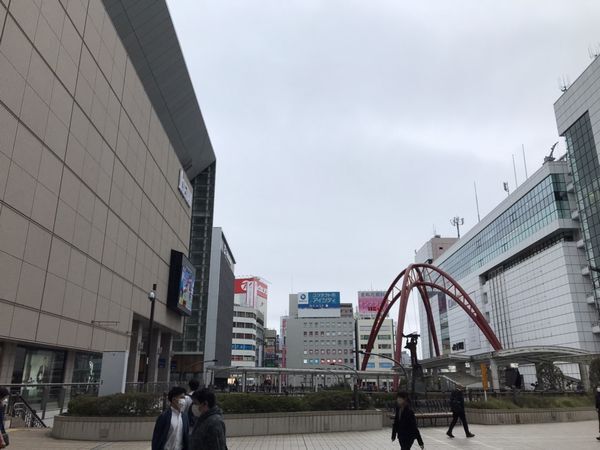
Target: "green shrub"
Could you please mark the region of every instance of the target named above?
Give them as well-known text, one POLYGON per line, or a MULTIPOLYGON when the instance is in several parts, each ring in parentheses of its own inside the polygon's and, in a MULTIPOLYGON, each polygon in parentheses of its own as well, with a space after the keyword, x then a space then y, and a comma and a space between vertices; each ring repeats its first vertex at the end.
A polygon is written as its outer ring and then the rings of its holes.
POLYGON ((162 410, 162 400, 154 394, 142 393, 127 393, 96 397, 82 395, 71 399, 68 406, 68 414, 74 416, 109 417, 121 417, 125 416, 142 417, 158 416, 162 410))
POLYGON ((217 394, 217 403, 225 413, 237 414, 250 413, 287 412, 292 411, 304 411, 303 397, 287 396, 275 396, 255 394, 232 393, 230 394, 217 394))
POLYGON ((544 396, 527 394, 523 395, 517 395, 514 403, 511 397, 501 398, 489 397, 487 402, 483 401, 466 402, 467 408, 482 409, 511 409, 524 408, 539 409, 585 407, 593 405, 593 401, 591 397, 587 396, 544 396))

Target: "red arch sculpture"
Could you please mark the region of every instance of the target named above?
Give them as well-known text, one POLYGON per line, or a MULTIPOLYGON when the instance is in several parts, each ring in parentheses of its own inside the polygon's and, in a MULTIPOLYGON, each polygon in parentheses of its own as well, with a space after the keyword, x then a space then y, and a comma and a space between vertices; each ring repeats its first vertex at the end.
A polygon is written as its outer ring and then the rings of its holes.
POLYGON ((415 288, 418 290, 425 308, 430 331, 434 346, 436 356, 441 356, 429 297, 428 290, 437 290, 442 292, 459 304, 469 317, 473 320, 496 351, 502 349, 502 345, 485 318, 471 298, 452 277, 440 269, 430 264, 411 264, 396 277, 386 293, 373 325, 361 367, 362 371, 366 370, 368 362, 375 340, 386 317, 394 304, 399 300, 400 304, 397 325, 395 359, 400 362, 401 356, 405 316, 410 292, 415 288))

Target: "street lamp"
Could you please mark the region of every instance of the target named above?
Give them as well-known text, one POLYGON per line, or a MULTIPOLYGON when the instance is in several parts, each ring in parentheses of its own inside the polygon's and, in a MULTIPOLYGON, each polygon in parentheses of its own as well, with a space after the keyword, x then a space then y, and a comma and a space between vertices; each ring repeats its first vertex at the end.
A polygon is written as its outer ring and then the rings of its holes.
POLYGON ((153 329, 154 321, 155 308, 156 292, 157 285, 153 284, 152 290, 148 294, 148 299, 151 304, 151 310, 149 324, 148 341, 147 343, 146 360, 144 376, 144 385, 147 386, 149 377, 150 355, 151 341, 153 329))
POLYGON ((376 356, 380 358, 389 360, 395 363, 397 365, 392 367, 392 370, 397 371, 402 370, 402 371, 404 375, 408 380, 408 375, 402 363, 388 356, 382 354, 371 352, 366 352, 361 350, 359 351, 354 353, 358 353, 363 355, 376 356))
POLYGON ((356 381, 353 387, 353 396, 354 406, 356 410, 358 410, 360 405, 359 406, 358 389, 360 382, 360 377, 357 370, 352 367, 348 365, 343 364, 331 363, 330 365, 334 366, 338 366, 346 368, 354 372, 356 379, 356 381))

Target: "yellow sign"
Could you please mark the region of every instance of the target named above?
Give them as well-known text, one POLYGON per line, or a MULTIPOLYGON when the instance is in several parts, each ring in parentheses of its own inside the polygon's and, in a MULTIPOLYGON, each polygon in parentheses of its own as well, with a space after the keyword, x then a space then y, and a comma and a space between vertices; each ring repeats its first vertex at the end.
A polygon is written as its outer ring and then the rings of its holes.
POLYGON ((480 366, 482 375, 482 386, 484 391, 488 391, 488 369, 486 364, 481 362, 480 366))

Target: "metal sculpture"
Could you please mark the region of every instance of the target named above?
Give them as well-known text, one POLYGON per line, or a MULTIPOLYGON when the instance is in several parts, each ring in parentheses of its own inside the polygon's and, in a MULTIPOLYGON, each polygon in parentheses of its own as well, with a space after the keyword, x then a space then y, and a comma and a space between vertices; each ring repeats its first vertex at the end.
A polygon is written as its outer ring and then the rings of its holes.
POLYGON ((416 288, 424 305, 436 356, 441 356, 428 292, 433 291, 440 291, 457 303, 467 314, 472 321, 477 325, 491 345, 493 349, 497 351, 502 349, 502 345, 485 318, 471 298, 452 277, 440 269, 430 264, 411 264, 396 277, 386 293, 375 319, 367 345, 362 363, 361 370, 366 370, 370 354, 380 329, 394 304, 399 301, 399 310, 397 324, 395 355, 396 360, 401 360, 402 344, 402 339, 404 335, 404 324, 410 292, 416 288))

